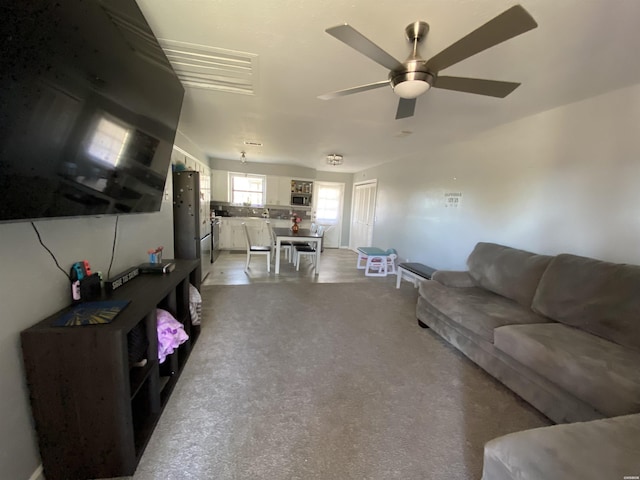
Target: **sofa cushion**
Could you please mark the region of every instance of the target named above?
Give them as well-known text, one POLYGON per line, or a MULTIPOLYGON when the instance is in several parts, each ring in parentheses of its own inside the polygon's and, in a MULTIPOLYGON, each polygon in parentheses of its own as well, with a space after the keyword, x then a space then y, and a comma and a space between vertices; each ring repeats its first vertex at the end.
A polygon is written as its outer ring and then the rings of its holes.
POLYGON ((640 412, 640 352, 622 346, 572 327, 558 323, 537 325, 515 325, 496 328, 494 346, 519 362, 590 405, 606 416, 614 416, 640 412))
POLYGON ((640 350, 640 266, 611 263, 568 254, 560 254, 552 260, 543 275, 533 300, 532 308, 537 312, 565 324, 574 326, 622 345, 640 350))
POLYGON ((635 478, 640 474, 640 414, 592 421, 538 428, 510 434, 492 440, 485 445, 484 451, 483 480, 522 480, 567 479, 593 480, 635 478))
POLYGON ((552 257, 543 255, 539 255, 529 252, 491 243, 479 242, 469 256, 467 262, 470 274, 476 285, 513 300, 524 306, 529 308, 541 277, 552 257))
POLYGON ((550 320, 537 314, 513 301, 483 289, 475 287, 465 288, 450 288, 434 281, 420 282, 419 293, 427 302, 446 316, 452 321, 480 336, 488 342, 494 342, 494 329, 500 326, 514 324, 549 322, 550 320))
POLYGON ((473 287, 475 284, 468 271, 437 270, 432 276, 431 280, 435 281, 449 287, 463 288, 464 287, 473 287))

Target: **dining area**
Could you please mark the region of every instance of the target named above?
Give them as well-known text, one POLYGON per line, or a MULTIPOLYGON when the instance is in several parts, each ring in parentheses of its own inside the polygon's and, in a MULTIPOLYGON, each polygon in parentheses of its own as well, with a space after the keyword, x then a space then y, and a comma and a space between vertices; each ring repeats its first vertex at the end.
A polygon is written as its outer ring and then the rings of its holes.
POLYGON ((291 217, 283 218, 272 214, 272 218, 225 218, 228 238, 224 243, 224 230, 221 234, 222 245, 220 253, 207 276, 203 281, 203 285, 245 285, 259 283, 344 283, 380 281, 387 281, 383 278, 373 279, 362 274, 362 270, 354 268, 358 254, 352 250, 338 247, 335 243, 330 241, 331 235, 335 233, 333 227, 303 218, 298 224, 298 230, 294 231, 291 217))
MULTIPOLYGON (((249 267, 246 271, 246 250, 222 250, 208 275, 202 282, 203 286, 267 284, 275 283, 280 284, 293 283, 297 284, 332 283, 388 283, 393 289, 396 280, 394 274, 386 277, 366 277, 362 271, 354 267, 358 256, 353 250, 341 248, 333 248, 325 247, 320 253, 319 270, 314 269, 310 256, 302 256, 298 268, 293 262, 295 257, 288 257, 286 250, 282 248, 278 274, 275 273, 275 263, 276 259, 274 242, 273 256, 270 252, 269 271, 267 269, 267 255, 259 256, 252 256, 249 267)), ((280 243, 289 241, 283 236, 280 243)), ((290 230, 285 235, 290 236, 290 230)), ((300 241, 300 236, 295 238, 300 241)), ((302 232, 303 236, 308 232, 302 232)))
POLYGON ((280 274, 281 256, 283 249, 289 261, 295 265, 297 271, 299 271, 301 260, 303 256, 311 257, 314 275, 318 275, 320 271, 320 265, 324 228, 318 225, 312 224, 309 229, 304 228, 300 228, 296 231, 285 227, 272 228, 272 234, 275 244, 275 275, 280 274))
POLYGON ((263 257, 266 261, 266 273, 271 274, 271 266, 273 261, 275 275, 280 275, 283 261, 295 267, 295 271, 299 273, 303 258, 308 260, 307 268, 303 269, 314 275, 320 274, 320 264, 323 245, 324 227, 313 223, 307 228, 296 228, 274 227, 267 222, 269 242, 264 242, 264 236, 258 237, 248 224, 242 223, 245 237, 246 251, 245 273, 254 272, 254 266, 259 260, 251 261, 255 257, 263 257))

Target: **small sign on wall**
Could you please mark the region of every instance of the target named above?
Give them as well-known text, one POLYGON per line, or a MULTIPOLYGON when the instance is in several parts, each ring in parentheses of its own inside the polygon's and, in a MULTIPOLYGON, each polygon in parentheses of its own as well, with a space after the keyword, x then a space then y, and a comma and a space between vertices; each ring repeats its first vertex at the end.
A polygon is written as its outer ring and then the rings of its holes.
POLYGON ((462 192, 445 192, 444 195, 445 204, 445 208, 457 208, 461 205, 462 199, 462 192))

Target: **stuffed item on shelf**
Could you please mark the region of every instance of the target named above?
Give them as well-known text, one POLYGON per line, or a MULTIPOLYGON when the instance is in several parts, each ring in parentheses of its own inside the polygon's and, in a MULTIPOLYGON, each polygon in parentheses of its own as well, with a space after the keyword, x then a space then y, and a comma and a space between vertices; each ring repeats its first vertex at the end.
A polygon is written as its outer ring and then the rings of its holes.
POLYGON ((168 355, 170 355, 183 343, 189 338, 184 330, 184 326, 179 322, 168 312, 162 309, 157 309, 157 323, 158 345, 158 359, 159 363, 163 363, 168 355))

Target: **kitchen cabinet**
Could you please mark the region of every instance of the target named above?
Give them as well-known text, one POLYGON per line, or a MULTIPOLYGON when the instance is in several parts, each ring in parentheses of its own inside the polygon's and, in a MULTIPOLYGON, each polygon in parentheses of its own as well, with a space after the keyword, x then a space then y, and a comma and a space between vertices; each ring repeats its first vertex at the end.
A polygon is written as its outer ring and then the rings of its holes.
MULTIPOLYGON (((220 249, 225 250, 246 250, 245 234, 242 224, 246 223, 249 229, 252 241, 255 245, 270 245, 272 240, 269 225, 274 228, 291 228, 292 222, 288 219, 266 219, 250 217, 231 217, 229 218, 220 218, 220 249)), ((301 228, 310 228, 311 221, 304 219, 300 225, 301 228)))
MULTIPOLYGON (((290 219, 270 219, 269 221, 272 227, 275 228, 289 228, 293 225, 290 219)), ((303 226, 303 223, 299 224, 303 226)))
POLYGON ((228 171, 216 170, 211 170, 211 201, 229 202, 229 197, 228 171))
POLYGON ((277 205, 284 205, 289 206, 291 202, 290 189, 291 191, 291 179, 288 177, 279 177, 279 186, 278 201, 277 205))
POLYGON ((180 149, 174 145, 171 155, 171 161, 174 166, 182 165, 184 170, 193 171, 198 171, 201 175, 201 185, 203 177, 210 177, 211 171, 210 167, 189 154, 183 150, 180 149))
POLYGON ((268 175, 266 178, 266 205, 277 205, 279 188, 279 179, 280 177, 268 175))
POLYGON ((290 206, 291 181, 291 177, 267 176, 266 183, 267 192, 266 199, 266 205, 275 205, 290 206))
MULTIPOLYGON (((242 224, 246 223, 248 227, 253 244, 260 245, 270 245, 271 241, 271 236, 267 219, 240 217, 234 217, 221 219, 220 230, 220 248, 226 250, 246 250, 245 232, 242 224)), ((289 226, 290 222, 287 220, 282 220, 285 226, 289 226)))
POLYGON ((220 219, 219 234, 219 248, 223 250, 229 250, 231 247, 231 223, 230 219, 222 218, 220 219))
MULTIPOLYGON (((291 219, 267 219, 251 217, 231 217, 220 219, 220 248, 224 250, 246 250, 245 234, 242 224, 246 223, 248 227, 253 244, 260 245, 271 245, 271 237, 270 226, 273 228, 290 228, 292 224, 291 219)), ((310 220, 305 219, 299 224, 301 228, 310 228, 311 222, 310 220)))

